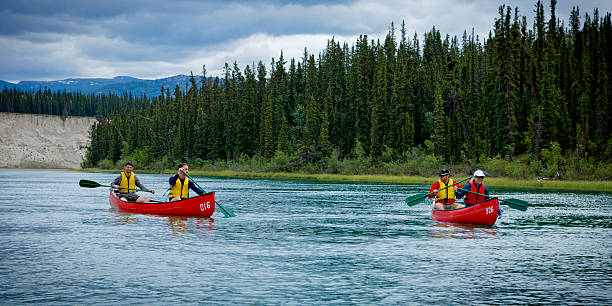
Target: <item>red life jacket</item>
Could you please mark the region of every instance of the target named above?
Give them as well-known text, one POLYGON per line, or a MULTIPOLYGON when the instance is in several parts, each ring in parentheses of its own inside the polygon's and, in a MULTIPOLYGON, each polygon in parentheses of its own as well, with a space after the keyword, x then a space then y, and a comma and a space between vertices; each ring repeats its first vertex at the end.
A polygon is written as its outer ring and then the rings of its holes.
MULTIPOLYGON (((485 196, 478 195, 471 193, 467 193, 465 198, 464 203, 471 205, 473 205, 485 200, 485 196)), ((470 182, 470 191, 482 194, 485 194, 485 191, 484 184, 481 184, 479 188, 476 187, 474 182, 470 182)))

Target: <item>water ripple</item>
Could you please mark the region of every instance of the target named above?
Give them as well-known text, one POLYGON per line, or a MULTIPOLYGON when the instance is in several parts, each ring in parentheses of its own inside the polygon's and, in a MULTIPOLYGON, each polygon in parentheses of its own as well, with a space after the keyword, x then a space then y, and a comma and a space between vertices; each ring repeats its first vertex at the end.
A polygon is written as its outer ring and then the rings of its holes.
MULTIPOLYGON (((516 198, 530 202, 530 208, 524 212, 505 207, 504 216, 493 226, 473 226, 433 222, 430 216, 431 203, 425 202, 411 208, 404 204, 406 196, 427 191, 429 186, 417 185, 327 183, 273 180, 227 179, 196 177, 200 185, 216 193, 217 201, 237 214, 236 218, 225 218, 217 212, 210 218, 192 218, 127 214, 109 209, 106 188, 88 189, 78 187, 78 180, 82 178, 108 184, 117 174, 1 169, 0 182, 7 189, 0 202, 0 304, 383 304, 562 304, 611 305, 611 219, 612 193, 555 193, 505 189, 493 192, 501 198, 516 198)), ((163 190, 167 183, 167 175, 139 175, 147 187, 163 190)))

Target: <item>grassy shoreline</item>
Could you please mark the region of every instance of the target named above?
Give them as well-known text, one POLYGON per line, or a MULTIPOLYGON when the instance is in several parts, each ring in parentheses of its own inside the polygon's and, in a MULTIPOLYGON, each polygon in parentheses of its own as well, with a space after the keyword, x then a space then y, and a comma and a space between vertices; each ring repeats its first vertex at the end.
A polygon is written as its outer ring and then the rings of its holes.
MULTIPOLYGON (((229 170, 212 171, 202 170, 190 170, 191 175, 234 178, 288 179, 348 182, 396 183, 399 184, 432 184, 438 177, 401 176, 391 175, 358 175, 324 174, 292 173, 286 172, 245 172, 229 170)), ((490 187, 518 188, 548 190, 571 191, 591 191, 612 192, 612 181, 591 181, 559 180, 537 181, 535 178, 527 180, 523 179, 503 178, 489 177, 485 179, 485 184, 490 187)), ((86 169, 72 169, 72 171, 91 172, 107 172, 114 173, 120 171, 115 169, 102 169, 88 168, 86 169)), ((160 173, 154 171, 142 170, 136 169, 136 173, 160 173)), ((454 175, 454 179, 463 179, 469 175, 454 175)), ((170 174, 175 173, 175 170, 166 170, 162 173, 170 174)))

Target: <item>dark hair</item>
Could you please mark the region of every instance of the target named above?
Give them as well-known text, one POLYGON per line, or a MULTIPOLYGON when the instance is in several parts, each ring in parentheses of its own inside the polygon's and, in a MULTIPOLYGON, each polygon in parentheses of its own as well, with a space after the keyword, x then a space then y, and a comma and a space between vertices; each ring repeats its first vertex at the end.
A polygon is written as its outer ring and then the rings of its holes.
POLYGON ((125 166, 129 165, 133 167, 134 167, 133 163, 130 161, 126 161, 124 165, 125 166))
POLYGON ((184 162, 181 163, 178 165, 178 168, 182 168, 184 166, 188 164, 184 162))

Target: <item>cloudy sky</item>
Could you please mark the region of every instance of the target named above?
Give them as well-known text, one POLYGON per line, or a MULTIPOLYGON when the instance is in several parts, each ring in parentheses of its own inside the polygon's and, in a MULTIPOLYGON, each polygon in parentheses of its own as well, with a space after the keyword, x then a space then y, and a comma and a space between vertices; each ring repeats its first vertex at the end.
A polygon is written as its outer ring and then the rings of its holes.
MULTIPOLYGON (((269 67, 272 58, 278 58, 282 49, 285 59, 301 57, 305 47, 311 53, 318 54, 330 38, 353 45, 359 35, 366 34, 371 38, 383 38, 393 21, 397 26, 404 21, 410 37, 417 33, 422 42, 422 35, 434 26, 444 35, 461 36, 465 29, 484 36, 492 29, 500 4, 506 4, 516 8, 532 22, 535 1, 451 0, 393 0, 295 1, 273 0, 240 1, 152 0, 79 0, 0 0, 0 80, 15 82, 26 80, 54 80, 77 77, 111 77, 124 75, 147 79, 161 78, 179 74, 200 74, 205 64, 209 75, 220 75, 224 64, 237 62, 240 68, 261 61, 269 67)), ((593 8, 599 8, 600 16, 612 11, 612 1, 606 0, 569 1, 558 0, 557 15, 566 24, 572 7, 579 5, 582 18, 586 12, 593 16, 593 8)), ((545 0, 546 18, 550 16, 549 1, 545 0)))

